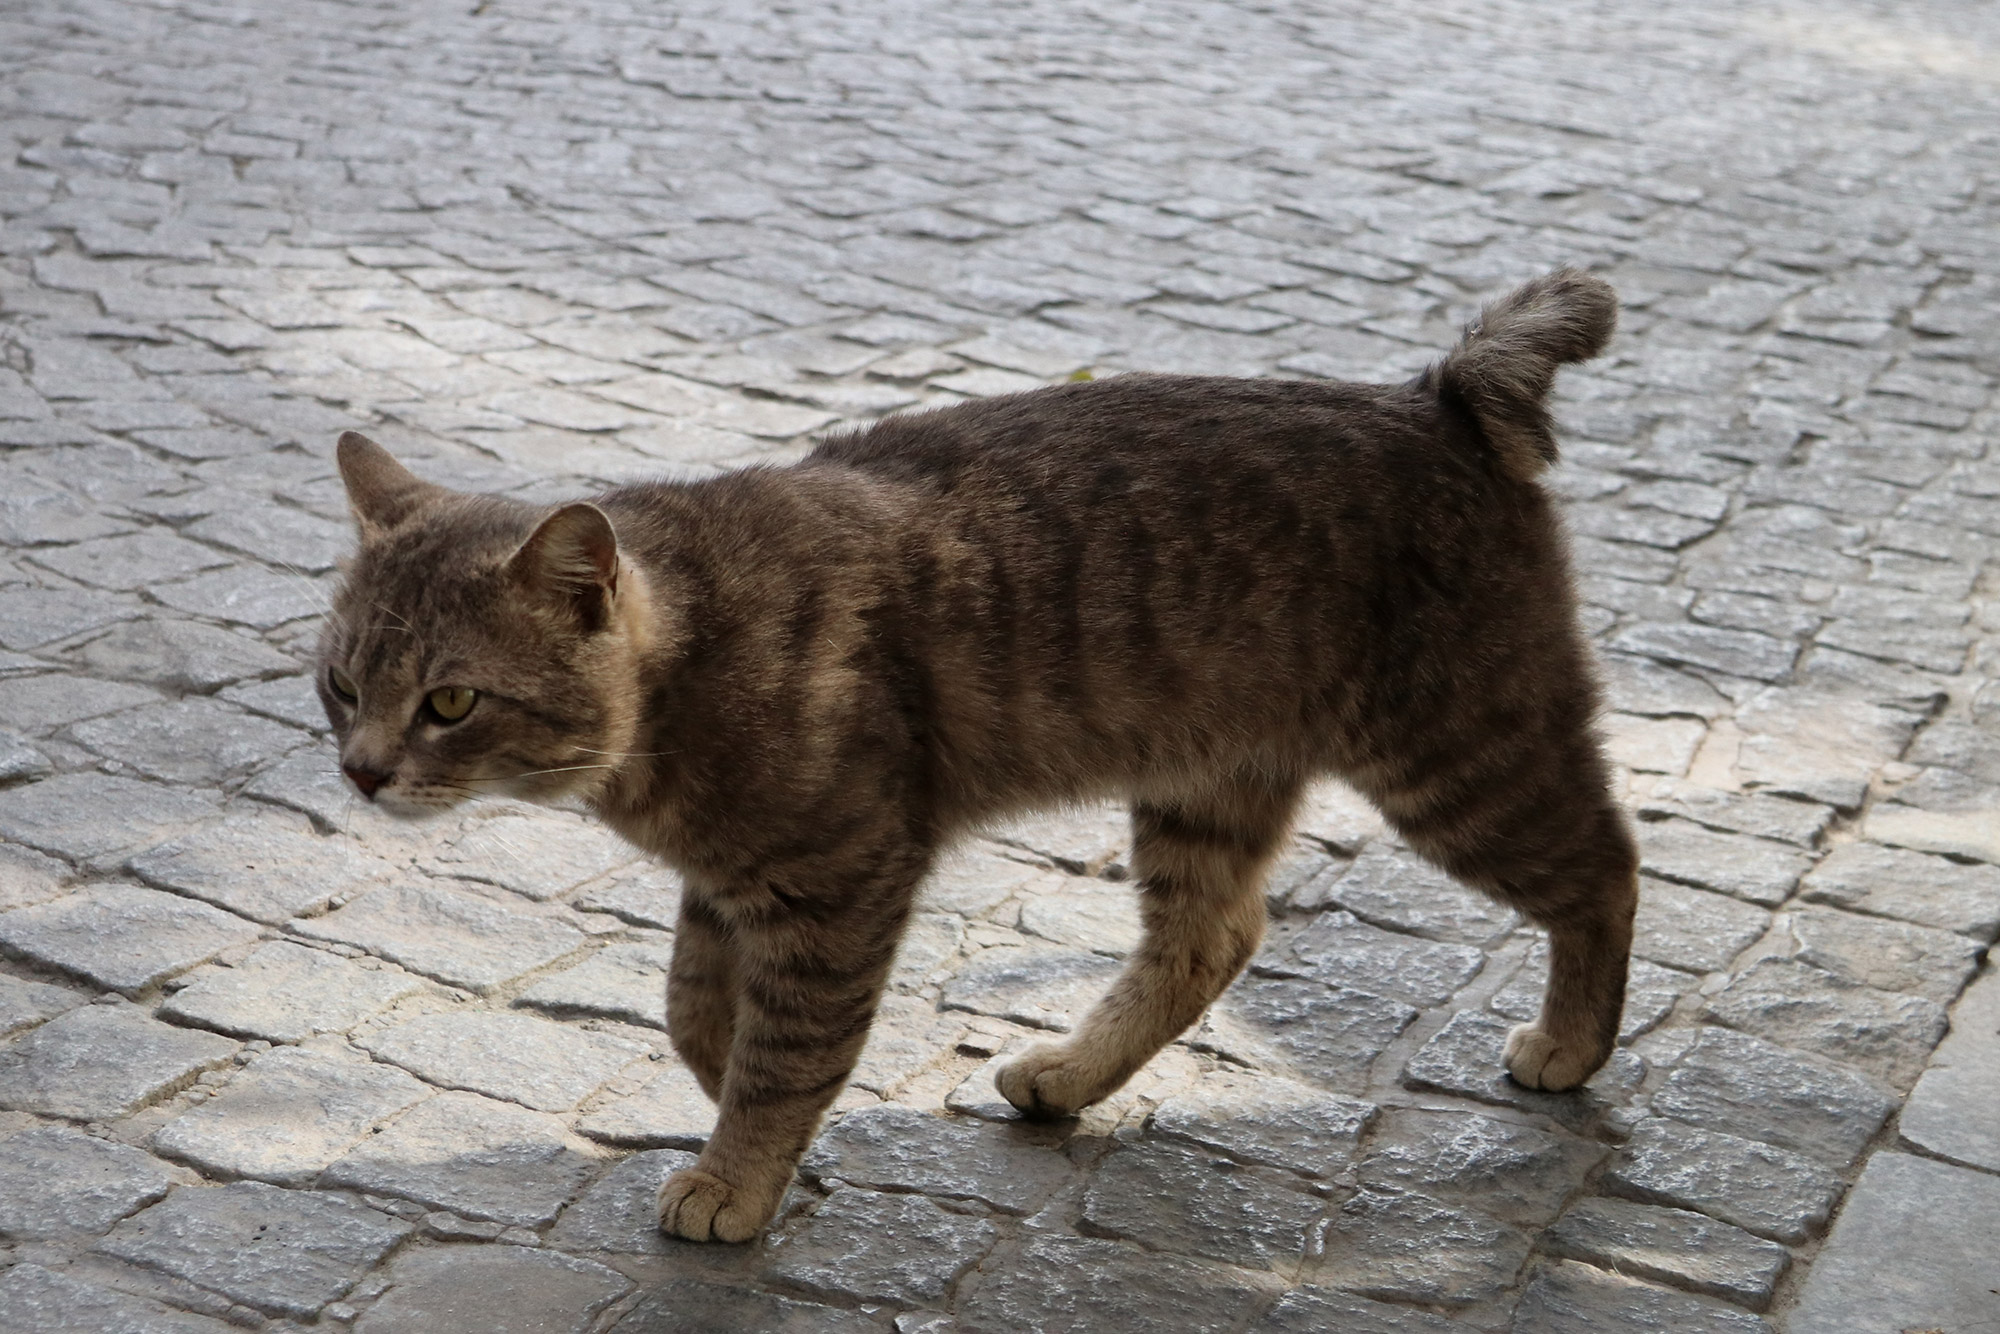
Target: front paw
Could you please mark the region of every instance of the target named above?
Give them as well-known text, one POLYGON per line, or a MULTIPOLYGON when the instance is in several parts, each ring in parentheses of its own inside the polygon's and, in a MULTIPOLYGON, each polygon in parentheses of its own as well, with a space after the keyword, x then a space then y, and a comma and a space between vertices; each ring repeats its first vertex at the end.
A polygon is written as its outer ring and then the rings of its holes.
POLYGON ((743 1242, 752 1239, 775 1212, 775 1204, 765 1204, 720 1178, 694 1167, 674 1173, 663 1185, 659 1197, 659 1225, 662 1232, 691 1241, 743 1242))
POLYGON ((1105 1091, 1096 1087, 1100 1081, 1085 1073, 1062 1044, 1038 1044, 1004 1066, 995 1075, 995 1085, 1002 1095, 1029 1119, 1052 1120, 1071 1116, 1102 1097, 1105 1091))
POLYGON ((1527 1088, 1554 1092, 1574 1089, 1583 1083, 1602 1065, 1608 1054, 1585 1048, 1579 1044, 1561 1042, 1536 1024, 1515 1026, 1508 1035, 1503 1054, 1504 1063, 1513 1079, 1527 1088))

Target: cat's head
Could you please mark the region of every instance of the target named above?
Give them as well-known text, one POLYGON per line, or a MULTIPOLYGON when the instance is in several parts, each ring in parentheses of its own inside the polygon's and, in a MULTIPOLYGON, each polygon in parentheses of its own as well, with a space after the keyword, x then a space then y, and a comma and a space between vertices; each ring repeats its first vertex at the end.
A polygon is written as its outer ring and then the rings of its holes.
POLYGON ((643 649, 646 594, 642 578, 623 557, 605 512, 583 502, 550 509, 499 497, 459 493, 420 480, 371 440, 350 431, 340 438, 337 457, 360 538, 321 640, 316 685, 340 746, 341 769, 356 789, 392 814, 413 818, 487 795, 547 801, 592 791, 630 747, 636 714, 636 657, 643 649))

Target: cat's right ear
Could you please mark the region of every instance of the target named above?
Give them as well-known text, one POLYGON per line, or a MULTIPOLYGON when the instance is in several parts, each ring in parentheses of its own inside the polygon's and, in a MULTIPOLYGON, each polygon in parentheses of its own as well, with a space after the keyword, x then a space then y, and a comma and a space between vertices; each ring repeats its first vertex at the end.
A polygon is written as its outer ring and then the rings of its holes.
POLYGON ((364 536, 394 528, 428 498, 444 490, 416 477, 373 441, 357 432, 345 431, 338 439, 336 457, 353 515, 364 536))

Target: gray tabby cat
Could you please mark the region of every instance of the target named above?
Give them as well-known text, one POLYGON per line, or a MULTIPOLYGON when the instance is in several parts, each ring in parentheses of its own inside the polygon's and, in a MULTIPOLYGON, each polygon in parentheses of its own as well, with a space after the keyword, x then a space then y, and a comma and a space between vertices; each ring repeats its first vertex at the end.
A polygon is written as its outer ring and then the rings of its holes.
POLYGON ((1562 528, 1536 478, 1557 454, 1544 404, 1558 365, 1598 354, 1615 325, 1615 297, 1602 281, 1564 269, 1495 303, 1448 356, 1414 381, 1394 386, 1130 375, 895 417, 824 443, 798 465, 620 489, 552 509, 425 484, 360 435, 343 435, 337 453, 361 536, 324 639, 319 686, 352 783, 387 811, 418 816, 491 792, 534 800, 580 797, 615 831, 682 873, 686 884, 668 995, 672 1043, 721 1110, 698 1164, 665 1183, 660 1226, 689 1239, 750 1239, 772 1216, 804 1150, 856 1062, 917 889, 943 849, 984 821, 1037 806, 1118 796, 1130 801, 1144 940, 1111 991, 1068 1039, 1030 1049, 1001 1072, 999 1090, 1029 1117, 1063 1117, 1108 1095, 1201 1014, 1251 958, 1265 925, 1261 886, 1310 779, 1337 774, 1369 796, 1413 848, 1548 929, 1553 963, 1541 1019, 1512 1033, 1506 1067, 1530 1088, 1574 1088, 1608 1059, 1618 1030, 1636 894, 1636 855, 1593 730, 1597 689, 1577 622, 1562 528))

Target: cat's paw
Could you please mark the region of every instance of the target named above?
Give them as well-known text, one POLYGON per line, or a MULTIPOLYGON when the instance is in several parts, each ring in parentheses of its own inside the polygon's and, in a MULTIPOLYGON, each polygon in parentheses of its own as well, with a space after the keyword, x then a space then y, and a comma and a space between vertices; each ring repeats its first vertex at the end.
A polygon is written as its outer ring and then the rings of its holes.
POLYGON ((659 1226, 662 1232, 691 1241, 743 1242, 752 1239, 768 1220, 772 1211, 719 1177, 691 1167, 672 1174, 663 1185, 659 1197, 659 1226))
POLYGON ((1098 1081, 1075 1060, 1064 1046, 1057 1044, 1039 1044, 999 1069, 994 1079, 997 1088, 1008 1101, 1030 1119, 1051 1120, 1069 1117, 1104 1095, 1095 1085, 1098 1081))
POLYGON ((1547 1033, 1537 1024, 1518 1025, 1510 1031, 1503 1052, 1503 1060, 1512 1078, 1527 1088, 1556 1092, 1577 1088, 1603 1064, 1604 1054, 1575 1044, 1565 1044, 1547 1033))

